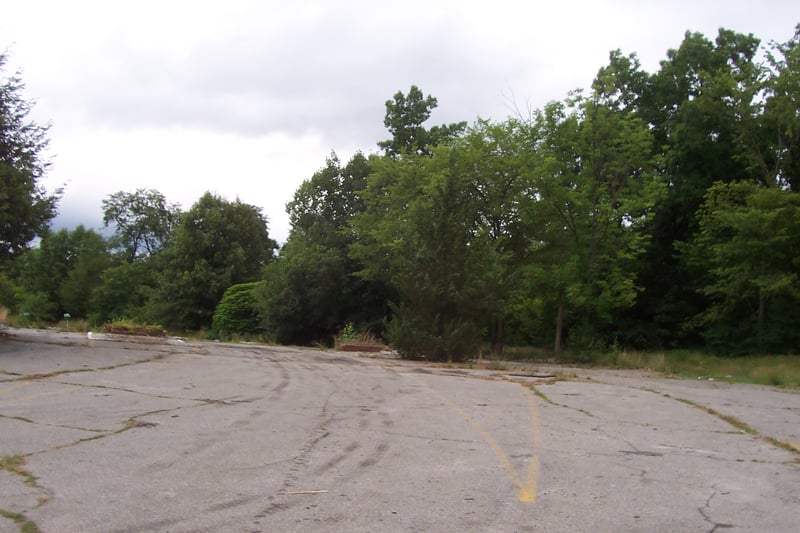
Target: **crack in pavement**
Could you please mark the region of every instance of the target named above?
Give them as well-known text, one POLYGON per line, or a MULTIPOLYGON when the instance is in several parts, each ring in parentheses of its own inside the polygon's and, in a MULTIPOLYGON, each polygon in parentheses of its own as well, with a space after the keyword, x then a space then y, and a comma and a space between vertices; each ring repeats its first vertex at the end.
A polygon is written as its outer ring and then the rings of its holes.
MULTIPOLYGON (((74 383, 50 378, 65 375, 92 372, 102 372, 162 360, 166 354, 156 355, 135 361, 97 368, 68 369, 42 373, 24 375, 1 371, 5 375, 10 375, 14 378, 0 380, 0 383, 12 383, 1 392, 8 393, 35 382, 50 384, 79 389, 115 391, 170 401, 193 402, 193 405, 181 405, 148 411, 133 415, 118 423, 118 427, 111 429, 86 428, 67 424, 40 422, 30 418, 9 415, 0 413, 0 419, 13 420, 27 424, 86 432, 92 435, 69 442, 54 445, 45 449, 29 451, 13 457, 23 465, 26 458, 53 452, 80 445, 85 443, 118 435, 137 428, 146 429, 156 427, 158 423, 142 420, 148 416, 213 405, 235 405, 253 402, 261 398, 201 398, 156 394, 131 388, 105 385, 74 383)), ((35 477, 23 470, 3 468, 40 493, 36 505, 26 510, 36 509, 46 504, 54 498, 54 492, 43 484, 35 477)), ((18 509, 1 509, 3 516, 13 517, 16 524, 32 524, 28 528, 37 526, 18 509)), ((14 400, 18 403, 21 399, 18 395, 14 400)))
POLYGON ((712 500, 719 494, 716 483, 711 488, 712 492, 703 506, 696 508, 705 521, 709 523, 712 527, 709 531, 709 533, 714 533, 719 529, 732 528, 736 527, 735 525, 726 523, 718 522, 711 518, 710 514, 712 500))

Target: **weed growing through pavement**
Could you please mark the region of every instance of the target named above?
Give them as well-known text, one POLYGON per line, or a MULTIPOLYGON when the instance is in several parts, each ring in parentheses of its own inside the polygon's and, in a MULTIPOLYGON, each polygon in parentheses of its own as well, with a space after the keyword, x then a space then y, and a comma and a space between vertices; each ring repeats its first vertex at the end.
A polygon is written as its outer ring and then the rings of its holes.
POLYGON ((39 533, 40 530, 36 524, 26 518, 23 514, 10 511, 4 509, 0 509, 0 516, 13 521, 19 528, 22 533, 39 533))
POLYGON ((0 457, 0 469, 13 474, 23 477, 27 486, 36 486, 37 478, 24 468, 25 462, 24 456, 16 455, 11 455, 9 456, 0 457))

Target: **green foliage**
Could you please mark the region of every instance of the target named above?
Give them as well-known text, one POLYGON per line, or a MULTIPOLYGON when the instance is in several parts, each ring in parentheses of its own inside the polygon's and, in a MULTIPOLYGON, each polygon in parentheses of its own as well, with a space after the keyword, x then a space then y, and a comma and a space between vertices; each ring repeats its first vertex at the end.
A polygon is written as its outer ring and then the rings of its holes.
POLYGON ((123 317, 135 320, 145 320, 147 316, 147 305, 156 283, 155 266, 153 261, 138 261, 133 263, 123 262, 105 269, 101 276, 101 283, 91 292, 89 319, 96 324, 100 324, 116 318, 123 317))
POLYGON ((159 321, 177 329, 194 330, 211 326, 213 313, 225 290, 232 285, 257 280, 264 265, 271 260, 276 243, 268 237, 267 222, 259 208, 239 201, 231 202, 207 192, 183 216, 173 235, 172 244, 159 255, 159 284, 153 296, 156 301, 152 312, 159 321))
POLYGON ((763 115, 764 128, 770 135, 772 142, 771 150, 765 151, 765 155, 757 160, 761 162, 765 173, 770 178, 777 176, 778 185, 789 188, 795 192, 800 192, 800 115, 798 111, 800 107, 800 24, 795 27, 795 33, 792 39, 786 43, 773 45, 773 51, 767 55, 772 74, 766 81, 766 92, 768 96, 763 115))
POLYGON ((650 228, 652 237, 637 269, 638 277, 643 290, 634 309, 627 315, 631 321, 650 324, 651 337, 648 342, 675 346, 695 344, 702 340, 682 327, 686 320, 702 311, 709 302, 697 289, 697 273, 678 258, 675 243, 689 243, 698 228, 696 213, 703 201, 706 191, 714 182, 742 180, 764 182, 772 180, 776 174, 769 170, 773 140, 765 136, 767 131, 757 122, 762 113, 765 70, 757 61, 759 42, 755 37, 721 29, 714 42, 700 34, 687 32, 680 47, 668 51, 659 71, 650 76, 638 97, 636 111, 650 124, 655 149, 664 154, 662 171, 668 186, 666 195, 658 200, 650 228))
POLYGON ((122 317, 138 322, 158 321, 179 329, 215 328, 221 337, 255 331, 279 342, 296 344, 331 343, 364 331, 386 337, 404 356, 448 360, 466 359, 488 344, 497 358, 507 341, 566 349, 563 357, 596 361, 610 348, 619 364, 631 364, 630 347, 708 346, 726 353, 793 351, 800 344, 798 175, 800 171, 800 24, 793 38, 764 52, 757 37, 721 29, 714 40, 690 31, 652 74, 643 71, 636 55, 613 50, 586 95, 579 90, 524 117, 426 127, 438 100, 414 87, 387 100, 384 123, 392 138, 379 143, 383 155, 356 155, 344 166, 333 153, 322 168, 301 185, 287 206, 292 230, 276 261, 264 216, 256 207, 206 194, 177 221, 178 210, 154 189, 115 193, 103 202, 105 222, 116 230, 111 243, 81 227, 72 232, 42 233, 57 200, 36 185, 47 166, 40 158, 47 128, 29 123, 18 76, 3 82, 0 135, 0 227, 0 304, 28 315, 25 320, 56 321, 66 312, 100 322, 122 317), (36 234, 43 234, 39 247, 21 253, 36 234))
POLYGON ((534 171, 538 177, 532 184, 537 200, 530 205, 528 215, 534 223, 531 262, 523 267, 526 287, 547 308, 556 312, 556 352, 560 346, 562 330, 571 330, 568 340, 572 348, 584 350, 602 346, 601 327, 610 323, 620 310, 632 306, 637 295, 633 262, 643 252, 648 238, 646 224, 663 189, 663 184, 656 171, 656 159, 647 125, 635 114, 619 108, 617 100, 597 93, 590 99, 577 96, 565 104, 553 103, 536 115, 531 135, 537 155, 534 171))
POLYGON ((413 84, 406 96, 399 90, 392 99, 385 102, 386 110, 384 124, 393 138, 378 143, 379 147, 383 149, 386 155, 393 157, 404 155, 430 155, 432 148, 438 144, 445 142, 459 135, 466 128, 466 122, 462 122, 437 126, 427 129, 423 125, 430 117, 432 110, 436 108, 438 104, 437 99, 429 95, 425 97, 420 89, 413 84))
POLYGON ((104 226, 114 225, 113 240, 128 262, 132 262, 136 259, 149 256, 161 250, 167 242, 180 218, 180 208, 176 205, 169 205, 162 194, 152 189, 138 189, 133 193, 117 192, 102 201, 104 226))
POLYGON ((141 336, 156 337, 165 337, 167 333, 163 326, 144 323, 139 323, 134 321, 123 319, 117 319, 103 323, 103 332, 107 333, 116 334, 141 336))
POLYGON ((288 241, 281 251, 279 260, 265 270, 266 283, 261 299, 268 334, 280 342, 294 344, 331 343, 336 333, 349 321, 365 329, 376 329, 381 325, 386 299, 385 291, 380 283, 354 277, 353 273, 362 269, 361 263, 348 256, 348 248, 355 238, 351 225, 352 218, 365 209, 362 196, 371 168, 369 161, 358 152, 344 167, 334 154, 326 161, 326 165, 300 186, 287 208, 292 226, 288 241))
POLYGON ((27 119, 31 109, 31 103, 22 97, 24 85, 18 73, 6 77, 4 70, 7 59, 5 53, 0 52, 0 263, 23 252, 34 238, 46 232, 49 222, 56 214, 56 204, 61 194, 60 189, 49 195, 40 183, 50 164, 41 158, 47 147, 49 125, 40 125, 27 119))
POLYGON ((17 293, 18 289, 13 280, 9 279, 5 273, 0 272, 0 306, 4 308, 11 313, 15 313, 17 310, 17 293))
POLYGON ((479 216, 472 188, 467 186, 470 176, 460 171, 461 153, 459 149, 442 145, 429 156, 407 156, 401 159, 384 159, 376 167, 364 194, 368 208, 354 222, 360 238, 351 248, 351 253, 367 267, 359 274, 370 280, 383 281, 395 289, 400 298, 388 327, 387 334, 391 344, 407 355, 418 356, 423 350, 436 359, 459 359, 472 355, 481 321, 497 302, 492 293, 498 274, 499 257, 492 246, 492 241, 485 231, 475 231, 479 216), (400 345, 400 331, 413 331, 417 339, 404 341, 414 346, 400 345))
POLYGON ((20 312, 27 312, 33 320, 49 322, 57 320, 67 311, 74 317, 86 318, 90 312, 90 302, 93 290, 101 284, 103 273, 113 263, 102 236, 91 230, 79 226, 72 231, 62 230, 56 233, 45 233, 38 248, 30 250, 16 261, 18 295, 20 312))
POLYGON ((264 330, 256 297, 256 289, 264 286, 265 281, 260 281, 234 285, 226 290, 213 315, 212 330, 219 338, 230 339, 234 334, 254 336, 261 334, 264 330))
POLYGON ((339 348, 349 344, 363 346, 382 347, 383 345, 379 338, 369 331, 358 330, 352 322, 348 322, 335 337, 334 347, 339 348))
POLYGON ((438 361, 464 361, 477 353, 480 341, 480 333, 473 322, 455 316, 445 317, 440 314, 432 316, 428 313, 421 315, 418 308, 412 304, 391 305, 392 315, 387 324, 386 336, 391 346, 403 356, 409 358, 427 358, 438 361))
POLYGON ((711 347, 728 352, 777 352, 796 349, 800 342, 800 255, 800 194, 776 188, 763 188, 747 182, 726 183, 718 183, 710 188, 699 215, 700 230, 691 245, 682 247, 687 261, 707 271, 700 291, 710 299, 710 305, 694 319, 693 323, 704 328, 704 334, 711 347))

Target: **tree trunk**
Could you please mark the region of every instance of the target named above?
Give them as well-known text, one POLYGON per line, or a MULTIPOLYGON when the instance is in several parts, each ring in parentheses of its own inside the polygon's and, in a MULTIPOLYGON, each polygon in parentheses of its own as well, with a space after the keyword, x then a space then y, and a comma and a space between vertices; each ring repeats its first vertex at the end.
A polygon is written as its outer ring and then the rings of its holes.
POLYGON ((558 299, 558 308, 556 322, 556 331, 555 338, 554 353, 556 354, 560 353, 561 347, 561 342, 563 326, 563 321, 564 301, 563 294, 559 292, 558 299))
POLYGON ((491 335, 492 353, 495 358, 501 358, 503 355, 504 346, 503 341, 503 317, 497 316, 492 319, 491 326, 491 335))
POLYGON ((758 348, 760 353, 764 354, 765 350, 764 341, 764 334, 763 327, 764 329, 765 306, 765 300, 762 289, 759 289, 759 302, 758 307, 757 328, 758 348))

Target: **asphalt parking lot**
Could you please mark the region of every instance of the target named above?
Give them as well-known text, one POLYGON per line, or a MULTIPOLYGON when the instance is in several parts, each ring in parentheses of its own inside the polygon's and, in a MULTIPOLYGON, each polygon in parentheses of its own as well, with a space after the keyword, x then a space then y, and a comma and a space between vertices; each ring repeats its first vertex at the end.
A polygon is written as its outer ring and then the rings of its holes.
POLYGON ((800 395, 775 389, 697 380, 674 380, 637 372, 543 368, 465 369, 335 352, 260 346, 171 341, 147 343, 46 331, 8 330, 0 343, 0 532, 20 531, 27 521, 43 532, 132 531, 555 531, 713 531, 794 532, 800 522, 800 461, 800 395))

